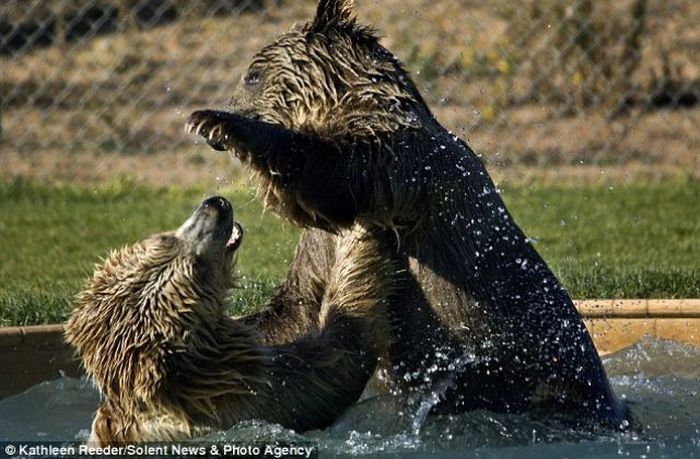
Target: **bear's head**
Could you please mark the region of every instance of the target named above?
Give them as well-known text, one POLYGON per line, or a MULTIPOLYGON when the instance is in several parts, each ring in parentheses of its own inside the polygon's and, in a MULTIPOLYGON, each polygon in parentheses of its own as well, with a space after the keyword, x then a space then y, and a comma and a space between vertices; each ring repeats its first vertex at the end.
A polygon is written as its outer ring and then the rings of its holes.
POLYGON ((87 283, 66 326, 66 339, 78 352, 88 373, 109 399, 146 403, 165 385, 169 357, 190 348, 193 341, 216 333, 213 329, 224 314, 225 300, 231 281, 236 252, 242 240, 242 227, 233 221, 233 207, 225 198, 213 197, 204 201, 176 231, 157 234, 133 245, 111 253, 103 265, 97 267, 93 276, 87 283))
POLYGON ((244 73, 239 87, 231 101, 231 110, 249 117, 283 125, 290 129, 317 133, 348 134, 353 136, 372 135, 380 131, 393 132, 400 129, 417 128, 433 117, 411 79, 398 60, 380 44, 370 28, 357 24, 352 12, 352 0, 320 0, 315 18, 283 35, 257 53, 244 73))

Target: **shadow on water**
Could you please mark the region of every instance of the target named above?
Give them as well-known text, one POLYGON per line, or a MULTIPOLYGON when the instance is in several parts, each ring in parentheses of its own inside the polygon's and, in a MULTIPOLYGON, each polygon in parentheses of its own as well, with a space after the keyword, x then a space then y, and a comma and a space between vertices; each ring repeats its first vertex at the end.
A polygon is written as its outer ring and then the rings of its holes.
MULTIPOLYGON (((506 458, 577 457, 700 457, 700 349, 673 342, 644 338, 638 344, 603 359, 617 395, 627 400, 644 430, 640 433, 583 432, 571 430, 555 420, 528 415, 512 415, 480 411, 451 416, 425 416, 439 394, 428 394, 425 399, 404 404, 389 396, 375 397, 357 404, 328 429, 301 435, 276 425, 254 421, 241 423, 226 431, 210 435, 206 440, 248 442, 282 442, 311 441, 319 445, 321 457, 370 456, 420 457, 439 453, 441 457, 502 457, 506 458)), ((20 440, 82 440, 88 435, 93 411, 100 399, 91 384, 83 380, 63 378, 38 385, 21 394, 0 401, 0 437, 20 440)))

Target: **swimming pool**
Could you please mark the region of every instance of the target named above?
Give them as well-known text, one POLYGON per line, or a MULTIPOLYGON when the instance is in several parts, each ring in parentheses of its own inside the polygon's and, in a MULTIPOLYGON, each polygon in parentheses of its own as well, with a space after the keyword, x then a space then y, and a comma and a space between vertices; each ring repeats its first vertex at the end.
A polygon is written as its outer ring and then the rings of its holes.
MULTIPOLYGON (((526 415, 511 415, 479 411, 456 416, 424 417, 423 413, 405 412, 389 397, 378 397, 361 402, 346 413, 331 428, 301 435, 274 425, 262 422, 243 422, 226 431, 210 435, 206 440, 262 443, 269 442, 312 442, 318 445, 320 457, 397 455, 416 457, 438 454, 442 457, 501 457, 510 458, 575 457, 662 457, 677 458, 700 457, 700 349, 676 342, 645 337, 635 345, 604 358, 604 364, 618 396, 626 399, 643 428, 643 432, 621 433, 574 431, 551 419, 546 420, 526 415)), ((37 385, 20 394, 0 400, 0 438, 18 440, 63 441, 84 440, 89 433, 93 413, 99 401, 99 395, 88 380, 65 377, 37 385)))

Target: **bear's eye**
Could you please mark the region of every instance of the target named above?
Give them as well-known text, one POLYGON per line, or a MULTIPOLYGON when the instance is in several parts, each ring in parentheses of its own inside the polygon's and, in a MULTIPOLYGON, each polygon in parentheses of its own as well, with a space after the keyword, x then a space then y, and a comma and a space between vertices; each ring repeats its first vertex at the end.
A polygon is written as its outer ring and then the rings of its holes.
POLYGON ((257 70, 251 70, 245 75, 244 80, 245 84, 249 86, 253 86, 257 85, 260 81, 261 77, 261 71, 257 70))

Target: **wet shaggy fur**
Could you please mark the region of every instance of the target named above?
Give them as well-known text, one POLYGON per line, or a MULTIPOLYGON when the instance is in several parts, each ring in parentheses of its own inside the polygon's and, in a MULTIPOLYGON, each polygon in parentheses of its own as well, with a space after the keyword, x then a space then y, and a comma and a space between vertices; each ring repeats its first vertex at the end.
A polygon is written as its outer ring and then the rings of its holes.
POLYGON ((349 0, 320 0, 315 19, 287 33, 259 51, 246 71, 229 107, 224 110, 203 110, 192 113, 187 128, 205 138, 215 150, 230 150, 258 177, 261 200, 269 207, 305 228, 286 282, 260 323, 274 330, 275 319, 295 318, 300 333, 317 310, 326 285, 309 284, 308 279, 323 279, 337 260, 338 235, 355 222, 372 222, 394 230, 412 267, 402 280, 404 289, 390 304, 395 338, 384 373, 389 384, 405 392, 420 392, 444 386, 445 377, 452 381, 437 409, 446 413, 481 408, 513 412, 537 410, 562 412, 576 423, 625 427, 627 409, 616 400, 591 339, 568 294, 512 218, 481 161, 469 146, 438 123, 400 62, 380 44, 369 28, 356 24, 349 0))
POLYGON ((263 419, 300 431, 326 427, 358 399, 373 371, 387 335, 384 307, 385 296, 393 293, 391 277, 396 270, 391 254, 395 252, 392 237, 380 237, 358 225, 335 238, 338 256, 324 279, 307 278, 310 282, 323 283, 325 288, 312 322, 299 333, 285 333, 283 322, 278 323, 279 336, 264 336, 244 319, 232 319, 225 314, 226 295, 231 284, 232 254, 223 244, 231 232, 231 217, 221 217, 226 208, 213 208, 209 199, 175 232, 154 235, 129 247, 112 252, 89 280, 66 326, 66 339, 77 351, 88 375, 94 379, 104 398, 93 423, 91 441, 100 445, 123 441, 161 441, 183 439, 226 428, 243 419, 263 419))

